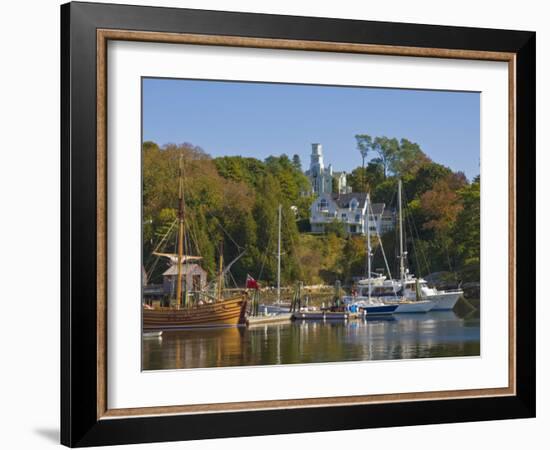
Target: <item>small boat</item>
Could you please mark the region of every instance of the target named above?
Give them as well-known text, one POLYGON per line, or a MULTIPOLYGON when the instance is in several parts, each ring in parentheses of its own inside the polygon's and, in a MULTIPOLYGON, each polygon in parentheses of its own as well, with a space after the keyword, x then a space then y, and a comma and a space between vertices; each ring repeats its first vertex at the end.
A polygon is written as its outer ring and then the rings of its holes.
POLYGON ((262 325, 276 323, 289 322, 292 318, 292 313, 279 313, 277 314, 271 314, 259 316, 251 316, 247 318, 247 326, 262 325))
POLYGON ((143 338, 146 339, 152 339, 161 338, 163 333, 162 331, 153 331, 151 332, 144 332, 143 334, 143 338))
POLYGON ((260 314, 268 315, 275 314, 282 314, 289 313, 291 308, 291 303, 286 303, 280 302, 282 303, 264 304, 259 304, 259 310, 260 314))

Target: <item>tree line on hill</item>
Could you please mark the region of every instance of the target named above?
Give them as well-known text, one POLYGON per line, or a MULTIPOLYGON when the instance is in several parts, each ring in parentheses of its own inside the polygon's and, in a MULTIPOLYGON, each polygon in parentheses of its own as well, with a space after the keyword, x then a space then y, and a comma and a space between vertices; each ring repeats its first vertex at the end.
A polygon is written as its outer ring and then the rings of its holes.
MULTIPOLYGON (((237 156, 211 157, 200 148, 189 143, 160 146, 153 142, 144 142, 143 147, 143 260, 151 282, 159 282, 167 263, 157 260, 152 253, 165 236, 163 252, 175 251, 176 240, 173 225, 177 217, 178 173, 178 159, 183 154, 186 234, 185 253, 202 255, 201 266, 213 277, 217 274, 220 252, 227 264, 241 255, 230 269, 236 285, 242 286, 248 273, 265 285, 274 285, 277 274, 277 260, 278 205, 282 204, 281 251, 281 281, 285 286, 299 280, 307 284, 332 283, 338 279, 345 283, 365 273, 365 237, 347 236, 339 222, 330 225, 324 235, 312 235, 308 230, 310 207, 314 199, 308 178, 303 173, 299 156, 271 156, 262 161, 255 158, 237 156)), ((388 207, 395 207, 395 194, 399 177, 403 180, 408 254, 408 264, 412 272, 421 275, 439 271, 450 271, 461 281, 479 281, 479 203, 480 181, 478 177, 470 182, 465 176, 431 160, 418 145, 404 139, 358 135, 356 139, 361 156, 372 156, 367 164, 361 164, 347 176, 354 192, 370 192, 373 202, 385 202, 388 207)), ((395 231, 381 237, 392 271, 395 267, 396 241, 395 231)), ((378 242, 373 238, 374 268, 384 267, 378 242)))

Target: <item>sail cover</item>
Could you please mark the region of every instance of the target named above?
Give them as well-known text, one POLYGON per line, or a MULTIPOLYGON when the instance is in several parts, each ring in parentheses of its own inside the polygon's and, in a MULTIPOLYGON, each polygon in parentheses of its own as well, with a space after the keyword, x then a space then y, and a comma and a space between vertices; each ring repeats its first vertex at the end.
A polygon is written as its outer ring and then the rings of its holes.
MULTIPOLYGON (((153 255, 169 258, 172 264, 177 264, 178 260, 178 254, 172 253, 166 253, 154 252, 153 255)), ((181 260, 182 263, 186 263, 196 261, 198 261, 204 259, 200 256, 186 255, 182 255, 181 260)))

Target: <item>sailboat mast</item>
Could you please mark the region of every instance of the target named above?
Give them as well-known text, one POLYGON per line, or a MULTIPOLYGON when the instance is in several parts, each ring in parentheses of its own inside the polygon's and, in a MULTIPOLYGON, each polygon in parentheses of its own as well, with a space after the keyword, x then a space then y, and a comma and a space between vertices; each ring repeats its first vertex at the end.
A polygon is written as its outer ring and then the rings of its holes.
POLYGON ((280 303, 280 285, 281 263, 281 222, 282 206, 283 205, 279 204, 278 209, 278 240, 277 263, 277 303, 280 303))
POLYGON ((368 296, 369 302, 371 299, 371 247, 370 224, 370 213, 371 209, 370 204, 370 197, 368 193, 366 198, 367 204, 367 260, 367 266, 368 288, 368 296))
POLYGON ((222 299, 223 287, 223 276, 224 278, 223 271, 223 241, 220 245, 219 266, 218 290, 218 299, 222 299))
POLYGON ((182 264, 183 254, 184 232, 184 208, 183 185, 183 155, 180 154, 179 163, 179 178, 178 201, 178 218, 179 222, 178 237, 178 246, 177 269, 177 290, 176 299, 179 306, 183 306, 182 285, 182 264))
POLYGON ((398 194, 399 216, 399 239, 400 261, 400 277, 402 284, 404 290, 405 274, 404 262, 403 239, 403 231, 402 208, 402 181, 400 178, 398 181, 398 194))

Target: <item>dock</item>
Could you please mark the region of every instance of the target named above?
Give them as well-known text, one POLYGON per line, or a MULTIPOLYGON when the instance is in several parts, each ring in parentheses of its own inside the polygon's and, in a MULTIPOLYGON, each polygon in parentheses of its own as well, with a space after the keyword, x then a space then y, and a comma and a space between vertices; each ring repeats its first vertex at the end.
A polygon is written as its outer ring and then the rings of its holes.
POLYGON ((350 320, 357 319, 362 317, 359 313, 341 312, 317 311, 309 311, 305 312, 295 312, 292 316, 293 320, 350 320))
POLYGON ((272 314, 248 317, 247 322, 247 326, 261 325, 268 324, 276 323, 289 322, 292 318, 292 313, 281 313, 279 314, 272 314))

